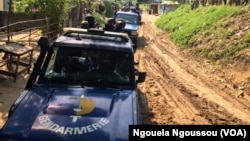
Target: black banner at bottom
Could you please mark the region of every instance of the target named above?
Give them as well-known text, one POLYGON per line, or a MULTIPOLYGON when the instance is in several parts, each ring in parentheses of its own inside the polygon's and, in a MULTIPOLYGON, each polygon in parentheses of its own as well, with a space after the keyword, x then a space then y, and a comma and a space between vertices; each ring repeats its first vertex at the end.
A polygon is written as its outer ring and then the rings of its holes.
POLYGON ((228 141, 234 139, 232 140, 243 141, 250 141, 250 125, 130 125, 129 128, 129 140, 132 141, 152 141, 156 140, 159 141, 163 140, 178 141, 184 141, 200 139, 207 139, 217 141, 228 141))

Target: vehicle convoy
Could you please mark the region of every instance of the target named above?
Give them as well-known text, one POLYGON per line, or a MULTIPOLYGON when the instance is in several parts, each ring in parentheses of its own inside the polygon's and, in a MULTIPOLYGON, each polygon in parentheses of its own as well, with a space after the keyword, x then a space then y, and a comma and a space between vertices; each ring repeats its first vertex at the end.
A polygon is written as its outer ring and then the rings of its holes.
POLYGON ((126 24, 125 23, 125 28, 122 30, 128 34, 131 39, 132 40, 134 49, 136 50, 137 46, 138 35, 139 27, 141 24, 140 18, 140 14, 132 11, 124 11, 120 10, 122 11, 117 11, 115 15, 115 19, 122 19, 124 20, 126 24))
POLYGON ((136 69, 134 58, 134 52, 131 41, 126 33, 109 32, 98 29, 65 28, 64 33, 54 41, 50 43, 46 37, 41 37, 37 44, 41 47, 41 51, 33 70, 23 92, 10 109, 8 119, 0 132, 0 140, 3 141, 96 141, 124 141, 128 140, 129 134, 129 125, 141 124, 140 110, 138 102, 137 85, 145 80, 146 72, 141 72, 136 69))

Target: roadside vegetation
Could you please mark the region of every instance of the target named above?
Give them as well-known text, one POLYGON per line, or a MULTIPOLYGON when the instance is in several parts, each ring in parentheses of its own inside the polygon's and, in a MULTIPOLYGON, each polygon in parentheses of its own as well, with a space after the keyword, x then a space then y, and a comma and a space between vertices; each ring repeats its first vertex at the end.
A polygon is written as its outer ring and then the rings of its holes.
MULTIPOLYGON (((100 2, 101 1, 83 0, 42 0, 44 1, 38 0, 16 0, 12 3, 14 11, 14 12, 19 13, 26 13, 27 15, 31 14, 35 12, 41 12, 44 16, 48 18, 48 22, 51 23, 59 23, 54 28, 49 30, 62 29, 65 25, 65 21, 67 21, 70 15, 69 15, 72 8, 77 7, 88 7, 89 9, 92 13, 98 23, 103 26, 105 23, 105 17, 104 17, 98 13, 98 6, 100 2)), ((111 8, 112 8, 112 4, 111 1, 104 1, 104 2, 106 9, 106 15, 107 17, 112 16, 113 12, 111 8)), ((118 3, 121 3, 121 0, 117 0, 118 3)), ((82 21, 77 21, 79 22, 78 25, 82 21)), ((79 8, 80 9, 81 9, 83 13, 83 9, 79 8)))
POLYGON ((161 16, 156 22, 156 26, 168 32, 171 38, 177 45, 183 49, 190 49, 190 51, 198 57, 202 57, 208 59, 216 61, 217 60, 221 60, 227 63, 236 57, 238 53, 249 47, 250 43, 250 33, 249 22, 248 20, 249 16, 248 12, 250 8, 249 6, 231 6, 227 5, 211 6, 201 6, 195 10, 191 10, 190 5, 181 5, 178 9, 172 12, 169 12, 161 16))

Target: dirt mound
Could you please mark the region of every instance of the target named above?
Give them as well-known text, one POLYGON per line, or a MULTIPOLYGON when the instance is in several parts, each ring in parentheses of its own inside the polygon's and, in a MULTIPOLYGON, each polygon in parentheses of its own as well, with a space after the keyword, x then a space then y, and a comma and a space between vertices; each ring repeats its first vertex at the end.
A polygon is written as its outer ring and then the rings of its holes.
POLYGON ((242 54, 234 58, 233 63, 233 67, 232 67, 235 71, 240 72, 244 72, 242 73, 249 71, 250 69, 250 50, 246 50, 245 49, 244 54, 242 54))

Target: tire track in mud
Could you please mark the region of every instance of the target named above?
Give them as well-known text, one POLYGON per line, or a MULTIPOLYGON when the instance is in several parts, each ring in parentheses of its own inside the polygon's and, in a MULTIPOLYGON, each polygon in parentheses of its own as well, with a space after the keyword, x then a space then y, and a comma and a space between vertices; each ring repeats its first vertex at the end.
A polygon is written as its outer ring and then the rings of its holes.
MULTIPOLYGON (((158 72, 158 74, 155 74, 154 78, 157 78, 154 80, 157 80, 155 84, 158 90, 159 88, 160 92, 160 96, 167 100, 164 104, 170 105, 169 106, 169 107, 166 111, 170 110, 170 114, 171 112, 172 114, 173 121, 178 124, 178 121, 182 121, 182 123, 188 123, 195 124, 197 120, 203 124, 207 124, 206 120, 201 117, 196 115, 200 115, 198 111, 193 107, 188 99, 184 96, 182 94, 180 90, 180 84, 169 76, 168 74, 168 70, 172 71, 171 70, 171 69, 167 67, 163 67, 156 58, 152 57, 152 60, 154 60, 155 64, 150 67, 154 69, 153 72, 158 72)), ((153 53, 151 52, 147 52, 147 54, 153 53)))
MULTIPOLYGON (((233 95, 231 95, 232 92, 237 93, 232 90, 230 91, 229 87, 227 91, 217 84, 216 81, 208 79, 203 73, 199 73, 199 70, 194 70, 198 68, 193 68, 193 65, 185 64, 188 61, 178 61, 181 59, 176 59, 179 55, 175 53, 172 54, 169 50, 168 52, 168 56, 171 56, 166 60, 170 60, 171 57, 177 64, 181 66, 181 68, 176 70, 185 70, 179 73, 184 74, 183 76, 188 76, 189 74, 191 79, 182 79, 178 81, 182 82, 183 84, 183 92, 187 93, 187 96, 195 95, 190 97, 193 98, 192 103, 197 102, 196 108, 202 107, 201 105, 203 104, 204 109, 209 109, 202 112, 206 117, 212 124, 223 124, 227 123, 232 124, 240 124, 249 123, 249 117, 250 113, 249 110, 250 108, 249 101, 242 99, 237 98, 233 95), (197 85, 186 85, 191 83, 195 81, 197 85), (210 112, 211 118, 205 114, 210 112), (191 80, 191 81, 184 83, 186 80, 191 80), (207 96, 211 94, 213 96, 207 96), (201 98, 197 98, 198 95, 201 98), (205 105, 202 103, 207 103, 205 105), (188 68, 185 66, 189 66, 188 68)), ((164 49, 163 42, 156 43, 159 49, 164 49)), ((185 78, 181 77, 179 78, 185 78)), ((176 75, 171 75, 174 76, 176 75)))
MULTIPOLYGON (((211 100, 203 98, 204 97, 199 94, 201 91, 199 89, 200 85, 202 87, 204 88, 203 91, 210 91, 213 93, 213 91, 209 90, 209 86, 208 89, 203 87, 204 86, 202 85, 208 86, 209 84, 207 83, 203 84, 203 79, 201 83, 201 80, 196 75, 201 75, 198 73, 196 73, 194 77, 189 71, 186 71, 186 69, 185 65, 184 67, 180 66, 180 68, 176 70, 176 69, 171 71, 172 73, 165 72, 167 77, 164 78, 167 79, 172 80, 171 83, 178 91, 178 95, 175 94, 176 95, 172 96, 173 100, 176 96, 178 96, 179 101, 176 102, 186 101, 189 104, 183 104, 186 108, 189 106, 198 110, 200 112, 188 113, 184 110, 183 111, 188 115, 194 114, 200 116, 201 116, 207 120, 210 124, 223 124, 227 123, 234 124, 242 123, 240 119, 237 118, 232 116, 226 109, 211 100), (191 77, 187 79, 180 77, 182 76, 186 76, 191 77), (184 72, 180 72, 178 73, 178 70, 185 70, 184 72), (188 82, 184 80, 192 80, 188 82), (196 93, 192 92, 194 91, 198 91, 196 93), (178 74, 181 74, 181 75, 178 76, 178 74), (198 85, 199 87, 198 88, 196 88, 198 85), (190 75, 192 76, 187 76, 190 75)), ((170 58, 173 58, 177 56, 175 56, 169 52, 168 52, 167 56, 171 56, 166 60, 170 60, 170 58)), ((199 122, 199 124, 205 124, 204 119, 201 120, 199 119, 197 120, 193 120, 199 122)), ((178 62, 178 58, 177 60, 174 59, 177 65, 183 62, 178 62)), ((159 60, 159 62, 162 62, 161 65, 164 66, 163 62, 167 62, 163 60, 159 60)), ((164 64, 168 67, 171 68, 171 66, 168 66, 169 62, 164 64)), ((158 46, 156 47, 161 48, 161 44, 157 44, 158 46)), ((154 52, 151 49, 150 52, 154 52)), ((217 86, 213 86, 214 89, 217 86)), ((191 72, 195 72, 196 71, 191 71, 191 72)), ((195 119, 195 116, 192 118, 195 119)), ((208 94, 210 93, 206 93, 204 94, 208 94)), ((180 106, 182 105, 177 105, 180 106)))
MULTIPOLYGON (((163 120, 164 118, 171 119, 171 120, 166 121, 162 120, 164 124, 182 124, 180 123, 189 124, 196 124, 198 120, 200 124, 208 124, 208 123, 204 118, 199 115, 201 115, 185 96, 184 97, 180 88, 181 84, 170 76, 171 75, 168 75, 169 70, 171 73, 171 68, 167 67, 165 67, 159 62, 164 62, 161 60, 156 60, 160 57, 154 57, 153 52, 149 50, 149 53, 147 49, 146 50, 146 54, 150 55, 152 57, 151 60, 147 60, 143 61, 143 65, 145 63, 146 66, 150 66, 150 69, 147 69, 147 72, 154 72, 153 76, 148 76, 153 78, 149 79, 154 83, 155 88, 153 90, 158 90, 158 95, 149 96, 151 100, 156 102, 152 102, 151 106, 157 108, 157 106, 162 105, 168 105, 167 108, 156 110, 158 111, 152 111, 156 113, 164 111, 168 114, 162 114, 158 116, 161 116, 163 120), (163 104, 158 102, 159 97, 161 99, 165 99, 163 104)), ((150 92, 146 92, 147 94, 151 94, 150 92)), ((152 87, 147 88, 152 89, 152 87)))
MULTIPOLYGON (((205 77, 187 63, 188 61, 178 56, 179 55, 173 47, 171 47, 171 42, 164 40, 164 34, 156 32, 158 30, 153 27, 153 23, 146 19, 141 27, 140 32, 143 39, 139 43, 140 48, 136 55, 139 59, 140 63, 139 68, 147 71, 146 83, 141 85, 141 89, 146 91, 140 95, 148 102, 141 102, 149 106, 143 110, 151 110, 143 113, 145 118, 149 118, 144 123, 149 123, 168 124, 239 124, 250 123, 249 118, 249 107, 244 100, 242 102, 236 99, 229 93, 224 91, 215 84, 212 83, 205 77), (239 107, 244 109, 234 108, 239 107), (212 95, 212 97, 206 95, 212 95), (152 116, 147 116, 147 114, 152 116)), ((141 106, 145 107, 145 105, 141 106)))
MULTIPOLYGON (((199 114, 195 108, 193 108, 189 101, 183 97, 181 93, 178 88, 178 84, 173 83, 175 82, 171 82, 171 78, 167 75, 166 70, 172 71, 171 70, 168 66, 168 68, 163 67, 159 62, 165 62, 160 60, 158 60, 159 56, 156 56, 155 52, 150 52, 152 51, 148 49, 152 46, 145 48, 147 56, 151 56, 148 58, 144 56, 143 58, 147 58, 145 59, 139 63, 144 65, 142 66, 148 66, 143 68, 144 69, 148 72, 154 72, 152 73, 148 73, 147 78, 150 80, 147 80, 149 85, 146 89, 146 94, 153 94, 147 98, 150 104, 147 106, 152 107, 152 112, 156 114, 155 115, 156 122, 158 122, 162 124, 180 124, 179 120, 183 122, 181 123, 190 123, 194 124, 196 123, 196 119, 197 117, 200 122, 202 121, 202 125, 203 124, 207 123, 205 119, 201 119, 203 118, 195 115, 199 115, 199 114), (151 91, 157 91, 156 95, 155 92, 149 92, 151 91), (155 108, 156 110, 153 109, 155 108)), ((148 32, 147 28, 142 28, 147 31, 141 31, 142 34, 148 32)), ((148 40, 152 40, 154 38, 152 38, 148 40)), ((153 34, 148 33, 151 35, 153 34)))

